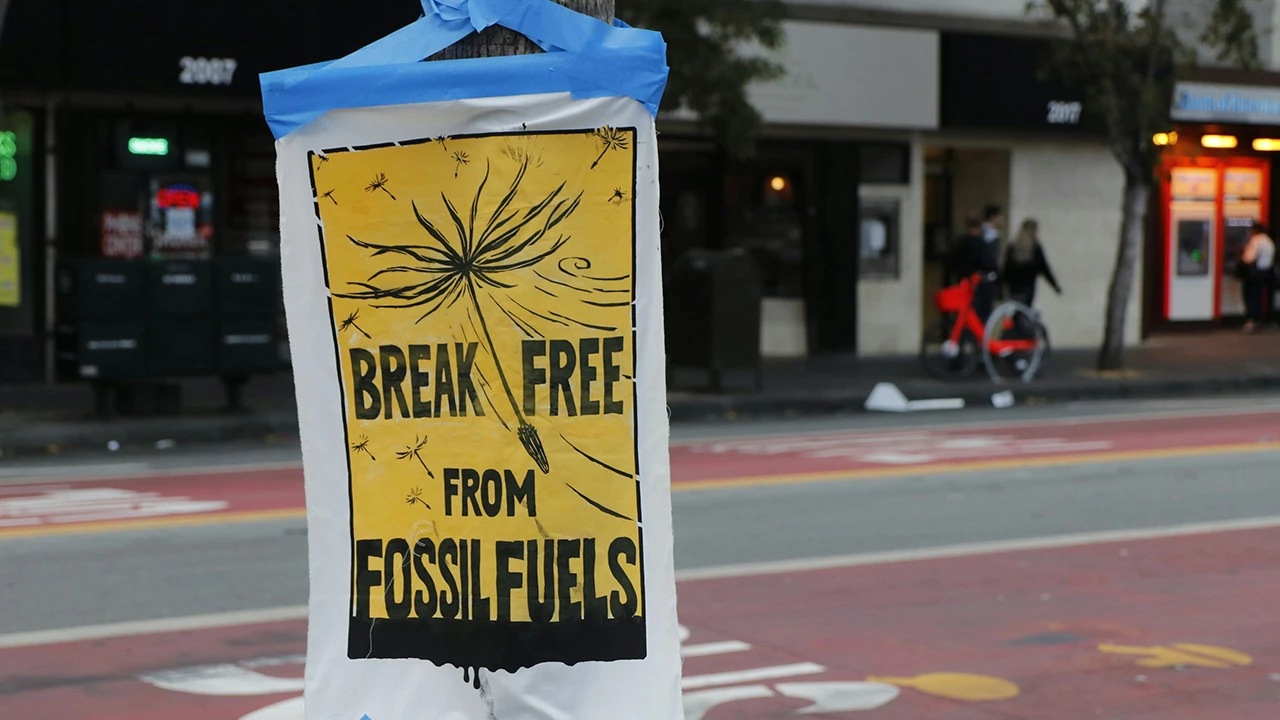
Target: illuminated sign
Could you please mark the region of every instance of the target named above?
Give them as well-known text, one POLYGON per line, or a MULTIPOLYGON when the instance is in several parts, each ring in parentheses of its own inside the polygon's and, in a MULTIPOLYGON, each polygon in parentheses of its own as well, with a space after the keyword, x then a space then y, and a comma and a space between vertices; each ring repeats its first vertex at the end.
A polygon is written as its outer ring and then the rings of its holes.
POLYGON ((169 152, 169 141, 164 138, 147 138, 136 137, 128 139, 128 149, 131 154, 137 155, 160 156, 167 156, 169 152))
POLYGON ((16 134, 11 131, 2 131, 0 135, 0 181, 12 181, 17 177, 18 165, 16 158, 16 134))
POLYGON ((178 184, 162 189, 156 193, 155 201, 158 208, 163 209, 181 208, 198 209, 200 205, 200 194, 193 186, 182 184, 178 184))

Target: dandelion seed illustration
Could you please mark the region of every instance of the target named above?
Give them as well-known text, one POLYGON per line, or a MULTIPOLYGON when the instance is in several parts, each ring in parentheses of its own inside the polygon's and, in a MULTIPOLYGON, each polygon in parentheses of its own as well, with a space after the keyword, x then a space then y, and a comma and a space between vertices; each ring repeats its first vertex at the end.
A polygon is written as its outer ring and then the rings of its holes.
POLYGON ((329 199, 335 206, 339 204, 334 197, 335 190, 331 189, 320 196, 320 199, 329 199))
POLYGON ((448 136, 441 135, 434 138, 434 141, 440 143, 443 149, 448 153, 448 143, 452 138, 448 136))
POLYGON ((392 200, 396 200, 396 198, 387 188, 388 179, 386 175, 382 173, 379 173, 373 182, 372 182, 366 187, 366 191, 371 192, 375 192, 380 190, 388 195, 392 200))
POLYGON ((320 153, 316 153, 316 156, 319 162, 317 168, 321 165, 325 164, 329 162, 328 156, 320 153))
POLYGON ((600 154, 590 168, 595 169, 603 159, 608 152, 615 150, 627 150, 629 142, 627 136, 623 131, 607 126, 595 130, 594 134, 597 139, 601 141, 603 147, 600 154))
POLYGON ((460 171, 463 166, 469 165, 470 159, 468 153, 461 151, 453 153, 453 158, 456 164, 455 169, 455 179, 458 178, 460 171))
POLYGON ((406 449, 397 453, 397 458, 403 460, 416 459, 427 473, 430 478, 434 479, 434 475, 421 456, 421 452, 427 444, 428 440, 426 437, 416 438, 414 446, 406 446, 406 449))
POLYGON ((446 194, 441 195, 457 239, 451 240, 411 202, 416 220, 435 243, 428 245, 382 245, 347 237, 354 245, 371 251, 374 257, 392 253, 412 259, 413 264, 383 268, 364 282, 349 283, 359 289, 337 297, 384 303, 374 306, 399 309, 426 308, 420 321, 465 299, 478 322, 517 423, 516 434, 523 447, 544 473, 549 472, 549 461, 536 429, 525 417, 503 367, 481 304, 481 291, 510 318, 511 313, 491 291, 515 288, 510 278, 517 271, 534 268, 561 250, 571 238, 562 235, 550 241, 551 232, 579 208, 583 194, 568 198, 564 182, 523 212, 511 207, 525 179, 530 164, 527 159, 520 166, 510 186, 487 220, 477 225, 477 214, 492 169, 489 164, 471 203, 470 220, 466 221, 446 194), (414 277, 403 284, 373 284, 381 276, 414 277))
POLYGON ((416 504, 420 504, 429 510, 432 508, 426 501, 422 499, 423 491, 420 487, 415 487, 411 489, 406 498, 406 504, 412 505, 416 504))
POLYGON ((370 439, 366 436, 361 436, 358 443, 352 445, 352 451, 358 454, 362 453, 368 456, 372 460, 376 462, 376 458, 369 449, 370 439))
POLYGON ((371 335, 361 328, 357 323, 359 312, 358 309, 349 315, 339 326, 339 332, 346 332, 351 329, 354 328, 368 339, 372 340, 371 335))
POLYGON ((609 201, 616 205, 620 205, 626 198, 625 192, 620 188, 615 188, 609 201))

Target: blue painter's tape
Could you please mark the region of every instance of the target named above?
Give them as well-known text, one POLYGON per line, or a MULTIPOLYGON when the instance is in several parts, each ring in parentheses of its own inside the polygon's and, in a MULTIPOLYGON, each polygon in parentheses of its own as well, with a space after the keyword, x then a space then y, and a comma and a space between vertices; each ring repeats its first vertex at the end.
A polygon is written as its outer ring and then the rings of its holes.
POLYGON ((655 117, 667 82, 666 45, 659 33, 631 28, 619 20, 610 25, 575 12, 548 0, 424 0, 425 17, 339 60, 263 74, 261 80, 265 115, 274 135, 279 139, 331 110, 338 109, 501 96, 566 92, 577 98, 630 97, 642 103, 655 117), (548 52, 536 55, 430 62, 420 61, 475 31, 497 23, 526 35, 548 52))

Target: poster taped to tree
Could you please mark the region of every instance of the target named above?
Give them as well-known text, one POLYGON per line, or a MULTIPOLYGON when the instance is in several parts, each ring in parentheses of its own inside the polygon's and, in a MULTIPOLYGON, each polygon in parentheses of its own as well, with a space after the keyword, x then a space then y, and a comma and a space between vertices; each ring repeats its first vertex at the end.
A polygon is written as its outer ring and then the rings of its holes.
POLYGON ((300 417, 308 506, 311 584, 306 710, 308 719, 507 718, 668 720, 682 717, 672 542, 660 268, 655 112, 666 80, 665 47, 654 33, 598 22, 545 0, 428 0, 422 20, 339 61, 263 75, 264 106, 277 141, 285 296, 300 417), (472 31, 496 23, 521 31, 548 52, 533 56, 418 63, 472 31))

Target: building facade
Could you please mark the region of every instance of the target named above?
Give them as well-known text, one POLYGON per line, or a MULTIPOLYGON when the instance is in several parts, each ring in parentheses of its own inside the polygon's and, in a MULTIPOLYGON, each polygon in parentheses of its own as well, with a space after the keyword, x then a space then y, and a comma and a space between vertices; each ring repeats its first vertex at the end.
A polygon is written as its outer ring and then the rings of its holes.
MULTIPOLYGON (((1098 345, 1120 221, 1122 175, 1080 94, 1048 80, 1042 71, 1061 32, 1028 13, 1023 0, 809 0, 788 3, 787 42, 777 55, 787 74, 750 91, 767 124, 754 157, 734 160, 680 112, 660 117, 664 263, 670 270, 690 249, 741 250, 754 258, 762 288, 759 341, 764 357, 799 357, 835 353, 869 357, 915 355, 923 329, 934 318, 933 294, 943 286, 946 249, 968 218, 993 203, 1006 209, 1006 241, 1026 218, 1034 218, 1065 295, 1039 294, 1056 348, 1098 345)), ((273 143, 261 117, 257 73, 339 57, 409 22, 421 11, 418 0, 355 5, 334 0, 234 0, 206 17, 156 0, 137 0, 126 13, 78 0, 12 0, 0 37, 0 383, 54 379, 59 310, 54 268, 66 258, 277 257, 279 245, 273 143)), ((1236 128, 1243 144, 1280 135, 1262 130, 1277 118, 1242 109, 1272 108, 1268 72, 1243 78, 1206 77, 1210 95, 1241 86, 1252 101, 1236 107, 1209 99, 1210 113, 1186 114, 1179 126, 1183 139, 1236 128)), ((1125 339, 1138 343, 1143 332, 1179 320, 1163 308, 1179 276, 1170 274, 1169 200, 1153 200, 1153 214, 1166 222, 1153 228, 1125 339)), ((1250 162, 1220 162, 1218 203, 1225 203, 1226 168, 1267 165, 1266 180, 1258 176, 1259 217, 1270 219, 1269 154, 1251 149, 1230 155, 1250 162)), ((1207 271, 1216 278, 1213 322, 1234 313, 1226 259, 1207 271)), ((1224 236, 1242 220, 1218 212, 1206 233, 1224 236)), ((1180 154, 1200 144, 1182 142, 1180 154)))

